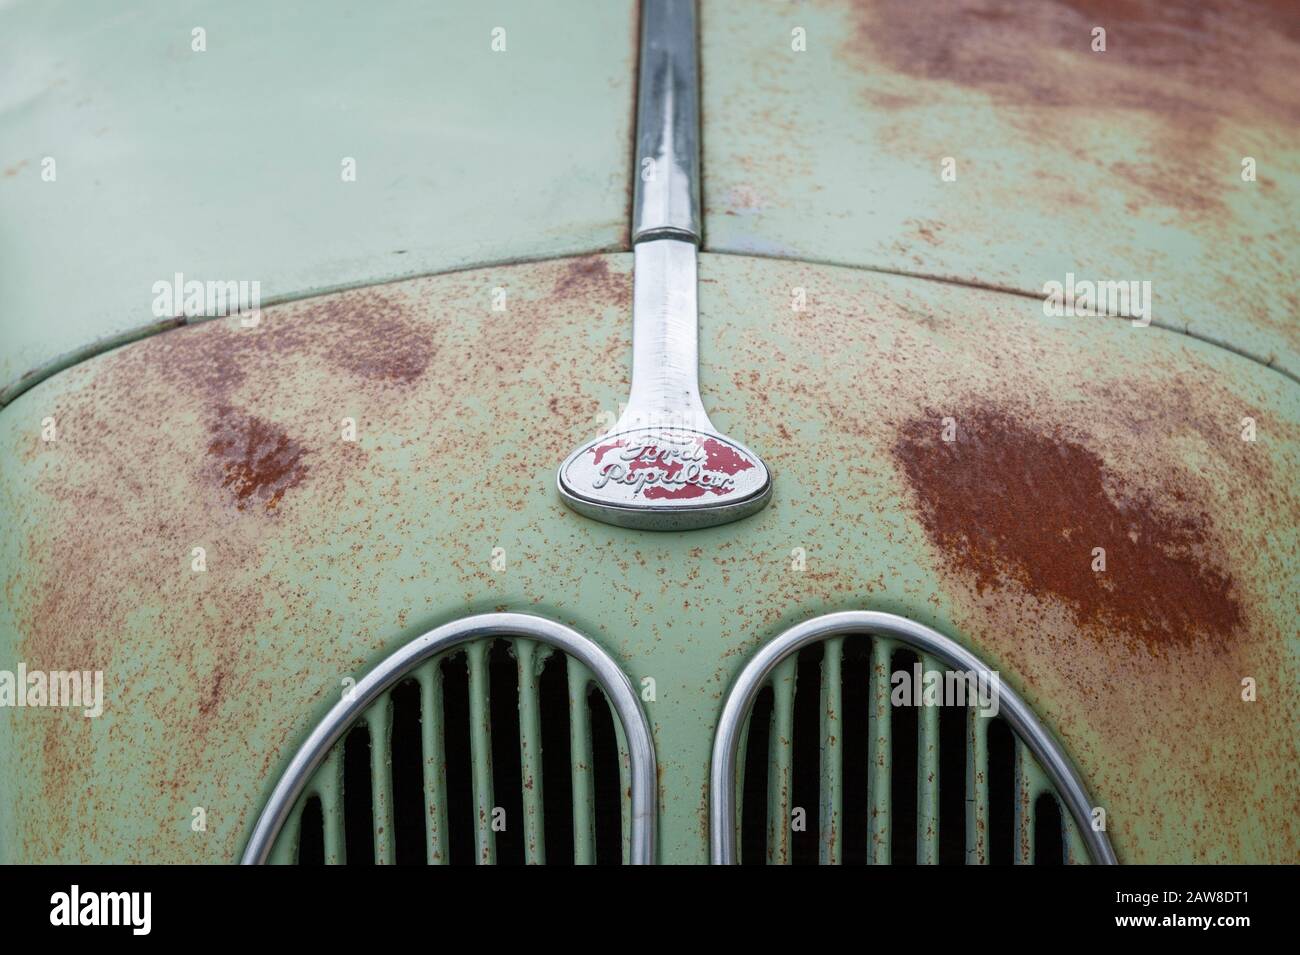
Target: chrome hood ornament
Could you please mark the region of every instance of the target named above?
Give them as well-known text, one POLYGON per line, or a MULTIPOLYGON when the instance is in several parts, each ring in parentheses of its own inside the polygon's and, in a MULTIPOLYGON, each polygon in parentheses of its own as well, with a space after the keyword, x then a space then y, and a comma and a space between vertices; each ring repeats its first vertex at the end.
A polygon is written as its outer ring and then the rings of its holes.
POLYGON ((754 452, 716 430, 708 418, 699 395, 698 367, 697 245, 700 239, 698 73, 694 0, 645 0, 642 9, 642 41, 637 120, 638 169, 633 222, 634 264, 632 392, 625 410, 611 431, 577 448, 560 467, 557 482, 562 501, 580 514, 611 524, 638 529, 681 530, 711 526, 736 520, 761 510, 770 499, 772 484, 768 469, 754 452))

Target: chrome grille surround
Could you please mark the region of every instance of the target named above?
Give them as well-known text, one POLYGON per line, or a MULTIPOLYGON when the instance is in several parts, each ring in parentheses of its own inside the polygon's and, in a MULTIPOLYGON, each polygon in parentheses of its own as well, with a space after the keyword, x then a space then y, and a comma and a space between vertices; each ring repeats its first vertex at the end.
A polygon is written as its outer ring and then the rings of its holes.
MULTIPOLYGON (((360 722, 376 721, 383 725, 388 716, 386 693, 423 664, 451 651, 484 645, 496 639, 531 640, 567 653, 571 688, 579 666, 584 667, 610 704, 627 760, 627 785, 630 792, 630 820, 625 814, 627 861, 632 864, 654 863, 656 804, 656 764, 650 727, 631 682, 611 657, 595 643, 570 627, 537 616, 515 613, 495 613, 472 616, 445 624, 407 643, 378 664, 352 688, 350 695, 335 705, 308 735, 285 769, 260 814, 241 859, 242 864, 266 864, 279 836, 312 779, 351 728, 360 722)), ((375 805, 376 814, 391 812, 391 806, 375 805)), ((486 862, 484 850, 480 844, 479 859, 486 862)))
MULTIPOLYGON (((1073 849, 1082 850, 1096 864, 1117 864, 1107 833, 1094 830, 1091 824, 1093 804, 1083 783, 1067 754, 1019 696, 968 650, 937 631, 903 617, 883 612, 850 611, 827 614, 798 624, 761 647, 736 678, 728 694, 715 735, 710 772, 710 853, 713 864, 737 863, 737 798, 739 754, 756 698, 782 664, 792 664, 798 651, 817 642, 866 637, 872 640, 873 704, 886 714, 884 734, 888 734, 888 689, 880 696, 880 687, 887 687, 890 649, 898 645, 918 652, 926 669, 936 669, 935 662, 952 669, 975 673, 998 682, 1000 712, 1017 738, 1017 766, 1023 779, 1038 775, 1065 806, 1073 849)), ((888 806, 888 762, 884 774, 872 772, 871 861, 886 861, 889 849, 888 813, 874 813, 878 801, 888 806)), ((967 760, 987 759, 986 736, 973 729, 969 736, 967 760)), ((968 827, 968 861, 983 861, 984 844, 972 845, 968 827)), ((1024 842, 1017 839, 1016 861, 1025 862, 1024 842)), ((838 861, 826 849, 824 838, 821 862, 838 861)), ((825 761, 823 757, 823 812, 826 807, 825 761)), ((937 797, 937 777, 929 794, 932 803, 937 797)))

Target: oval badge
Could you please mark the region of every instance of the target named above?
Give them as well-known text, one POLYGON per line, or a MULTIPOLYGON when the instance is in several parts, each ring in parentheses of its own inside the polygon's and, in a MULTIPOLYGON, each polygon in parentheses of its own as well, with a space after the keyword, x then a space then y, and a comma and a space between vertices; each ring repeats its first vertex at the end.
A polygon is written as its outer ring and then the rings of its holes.
POLYGON ((752 451, 716 433, 680 428, 642 428, 606 435, 579 447, 561 466, 558 478, 559 489, 565 503, 582 514, 622 526, 643 529, 679 530, 709 526, 736 520, 762 508, 771 494, 771 483, 766 467, 752 451))

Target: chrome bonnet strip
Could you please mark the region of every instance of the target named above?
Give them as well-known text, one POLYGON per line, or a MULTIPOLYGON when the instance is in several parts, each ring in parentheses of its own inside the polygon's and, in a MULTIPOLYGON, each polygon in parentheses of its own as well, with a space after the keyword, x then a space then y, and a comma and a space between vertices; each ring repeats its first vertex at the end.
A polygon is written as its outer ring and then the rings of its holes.
POLYGON ((642 5, 642 37, 637 139, 638 147, 634 212, 633 376, 628 405, 611 432, 580 445, 559 468, 556 485, 564 503, 583 515, 618 526, 655 530, 682 530, 723 524, 757 512, 770 500, 772 485, 768 469, 755 453, 714 429, 701 401, 698 374, 697 244, 700 240, 700 138, 696 17, 694 0, 646 0, 642 5))
POLYGON ((700 125, 696 11, 694 0, 646 0, 642 4, 641 41, 638 95, 636 172, 633 217, 633 242, 666 235, 699 243, 700 237, 700 125))

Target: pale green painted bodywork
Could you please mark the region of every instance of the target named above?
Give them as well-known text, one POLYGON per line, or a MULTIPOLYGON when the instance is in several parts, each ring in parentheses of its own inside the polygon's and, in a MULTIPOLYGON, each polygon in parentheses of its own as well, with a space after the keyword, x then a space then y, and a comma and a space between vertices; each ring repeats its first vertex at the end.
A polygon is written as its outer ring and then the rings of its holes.
MULTIPOLYGON (((706 249, 700 268, 702 391, 713 422, 763 456, 776 481, 772 505, 740 524, 676 535, 619 530, 567 512, 553 490, 557 463, 615 415, 629 388, 631 255, 561 258, 625 245, 635 38, 631 3, 538 4, 275 7, 275 23, 249 27, 263 7, 162 5, 89 26, 73 5, 11 4, 0 11, 0 386, 12 400, 0 413, 0 667, 103 668, 107 712, 93 721, 62 710, 0 710, 0 861, 234 861, 287 758, 352 677, 433 625, 501 608, 547 615, 593 636, 634 679, 655 678, 650 714, 660 767, 660 859, 705 861, 708 753, 726 686, 752 651, 793 622, 836 609, 897 612, 947 632, 1000 669, 1064 742, 1109 818, 1121 861, 1293 861, 1300 853, 1300 640, 1296 640, 1300 402, 1294 376, 1297 326, 1292 295, 1297 151, 1276 129, 1241 124, 1241 145, 1217 142, 1227 211, 1208 222, 1145 206, 1138 215, 1098 164, 1019 134, 1044 112, 1009 112, 979 93, 848 63, 840 47, 856 30, 842 4, 703 4, 706 249), (893 446, 904 420, 998 403, 1047 430, 1067 428, 1134 487, 1174 475, 1215 525, 1248 613, 1230 645, 1147 648, 1075 628, 1044 595, 979 593, 926 538, 893 446), (222 321, 172 329, 103 355, 108 342, 150 332, 151 283, 169 275, 261 279, 266 300, 510 260, 535 258, 277 306, 253 332, 222 321), (300 449, 305 470, 274 506, 239 507, 213 454, 214 434, 231 415, 270 423, 300 449), (1154 281, 1156 328, 1106 318, 1045 319, 1038 298, 1043 282, 1067 272, 1154 281), (1241 189, 1235 152, 1257 151, 1270 196, 1241 189), (370 357, 421 350, 432 354, 392 371, 370 357), (1063 222, 1054 203, 1077 190, 1083 211, 1063 222), (1239 703, 1242 674, 1259 680, 1260 703, 1239 703), (1257 442, 1234 442, 1243 416, 1259 422, 1257 442), (960 178, 943 184, 936 163, 955 153, 960 178), (338 442, 342 416, 358 421, 357 445, 338 442), (40 181, 41 156, 58 158, 58 183, 40 181), (490 53, 490 29, 507 27, 508 53, 490 53), (357 157, 358 181, 341 184, 338 160, 357 157), (207 28, 208 52, 189 52, 193 26, 207 28), (205 546, 210 569, 191 573, 191 547, 205 546), (808 29, 808 51, 789 50, 793 25, 808 29), (736 254, 842 261, 843 268, 736 254), (207 832, 191 831, 193 807, 207 809, 207 832), (59 441, 41 442, 44 419, 57 421, 59 441), (496 288, 508 290, 506 313, 492 311, 496 288)), ((1142 129, 1071 113, 1070 130, 1109 163, 1141 163, 1142 129)))
POLYGON ((1300 395, 1285 376, 1186 336, 1111 319, 1044 319, 1036 304, 1015 296, 857 270, 706 254, 701 259, 702 386, 711 419, 765 456, 776 490, 768 509, 738 524, 687 533, 638 533, 593 522, 564 509, 554 490, 555 465, 627 395, 630 354, 630 255, 462 272, 348 294, 342 319, 321 299, 269 309, 255 332, 220 321, 170 331, 79 365, 32 388, 0 413, 3 608, 0 612, 0 661, 25 660, 30 668, 103 667, 107 713, 95 721, 59 710, 0 710, 0 857, 5 861, 233 861, 280 770, 341 685, 416 635, 461 615, 503 609, 541 614, 575 626, 610 652, 635 683, 653 676, 657 698, 648 707, 660 770, 659 850, 663 862, 705 862, 708 759, 727 684, 755 648, 794 622, 828 611, 863 607, 906 615, 953 635, 997 666, 1063 740, 1108 816, 1121 861, 1293 861, 1300 654, 1295 632, 1300 395), (1066 426, 1099 450, 1120 480, 1139 484, 1169 468, 1225 533, 1226 561, 1249 602, 1249 618, 1225 650, 1197 643, 1153 653, 1122 638, 1073 630, 1046 598, 986 599, 950 572, 918 526, 907 483, 890 451, 902 419, 939 408, 961 415, 978 402, 1004 402, 1045 427, 1066 426), (272 423, 302 447, 307 471, 276 505, 240 508, 210 461, 212 426, 231 408, 272 423), (397 309, 434 351, 420 374, 403 381, 348 364, 370 338, 369 299, 397 309), (1235 465, 1164 396, 1186 387, 1233 440, 1240 415, 1254 413, 1264 432, 1235 465), (241 347, 239 335, 261 336, 240 355, 242 380, 201 382, 188 370, 241 347), (1242 672, 1259 678, 1261 704, 1234 705, 1242 672), (358 420, 358 444, 339 442, 338 417, 358 420), (1136 435, 1123 415, 1142 407, 1151 427, 1136 435), (41 443, 41 420, 57 417, 60 440, 41 443), (194 545, 207 547, 208 572, 190 572, 194 545), (192 807, 207 807, 207 832, 190 831, 192 807), (509 289, 509 312, 493 312, 491 289, 509 289), (807 310, 789 308, 794 286, 808 290, 807 310), (807 550, 806 571, 791 568, 796 547, 807 550), (508 558, 500 573, 490 565, 496 547, 508 558))
POLYGON ((636 56, 636 7, 626 0, 396 2, 362 6, 337 2, 154 2, 123 5, 33 1, 0 5, 0 404, 50 371, 171 322, 153 313, 153 285, 180 272, 188 279, 260 281, 263 302, 486 263, 620 249, 626 244, 631 169, 630 144, 636 56), (206 52, 191 51, 194 28, 206 30, 206 52), (356 181, 342 181, 344 157, 355 159, 356 181), (496 27, 505 29, 505 51, 490 48, 496 27), (55 181, 41 178, 45 157, 55 161, 55 181))
POLYGON ((1077 279, 1150 282, 1155 324, 1189 332, 1300 376, 1300 303, 1294 283, 1300 269, 1300 94, 1293 79, 1300 68, 1300 40, 1250 4, 1207 5, 1197 33, 1194 3, 1120 5, 1053 0, 1013 7, 981 0, 966 3, 833 0, 795 4, 708 0, 701 7, 705 244, 710 250, 821 261, 944 278, 1018 292, 1042 301, 1045 282, 1077 279), (1107 52, 1091 52, 1091 29, 1110 27, 1107 52), (1246 157, 1254 161, 1255 181, 1241 177, 1246 157), (791 49, 801 28, 806 49, 791 49), (1227 77, 1208 80, 1211 63, 1227 77))

